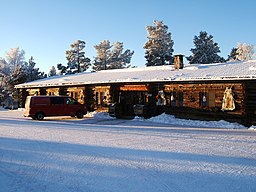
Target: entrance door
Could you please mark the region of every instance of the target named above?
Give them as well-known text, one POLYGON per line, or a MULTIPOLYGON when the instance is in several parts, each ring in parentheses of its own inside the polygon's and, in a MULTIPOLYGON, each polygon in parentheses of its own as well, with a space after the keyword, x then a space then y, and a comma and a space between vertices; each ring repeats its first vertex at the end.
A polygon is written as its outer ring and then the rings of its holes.
POLYGON ((178 106, 179 107, 183 107, 183 92, 178 92, 178 104, 177 102, 178 106))
POLYGON ((182 107, 183 105, 183 92, 172 92, 170 97, 170 101, 171 107, 182 107))
POLYGON ((137 104, 145 104, 146 98, 146 92, 136 91, 122 91, 120 97, 120 102, 122 113, 125 116, 133 116, 134 114, 134 110, 133 106, 137 104))

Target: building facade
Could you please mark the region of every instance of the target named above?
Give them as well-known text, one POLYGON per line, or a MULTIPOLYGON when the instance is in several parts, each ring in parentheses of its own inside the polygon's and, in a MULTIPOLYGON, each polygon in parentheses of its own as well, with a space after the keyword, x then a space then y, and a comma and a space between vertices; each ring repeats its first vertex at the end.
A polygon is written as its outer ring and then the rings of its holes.
POLYGON ((128 118, 140 115, 146 118, 157 115, 164 112, 181 118, 211 120, 219 120, 223 119, 233 122, 238 122, 248 126, 256 123, 256 61, 219 64, 184 65, 179 63, 179 66, 172 66, 150 67, 130 69, 112 70, 89 73, 82 73, 66 76, 58 76, 18 85, 16 87, 19 91, 19 99, 20 107, 24 107, 26 96, 31 95, 68 95, 76 99, 81 103, 86 105, 89 111, 109 111, 111 115, 118 117, 128 118))

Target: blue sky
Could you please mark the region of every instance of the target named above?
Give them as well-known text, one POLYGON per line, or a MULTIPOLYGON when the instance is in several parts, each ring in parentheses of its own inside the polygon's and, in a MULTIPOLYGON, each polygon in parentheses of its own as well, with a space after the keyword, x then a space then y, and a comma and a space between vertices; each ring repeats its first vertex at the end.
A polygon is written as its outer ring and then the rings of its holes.
POLYGON ((226 58, 233 46, 234 47, 240 42, 256 45, 256 27, 255 23, 256 13, 255 9, 256 5, 256 0, 153 0, 138 0, 134 1, 122 0, 26 0, 0 0, 1 7, 0 12, 0 57, 5 57, 5 53, 12 48, 19 47, 26 52, 26 60, 33 56, 40 70, 48 73, 51 66, 55 66, 59 63, 66 64, 65 51, 69 49, 71 43, 78 39, 82 40, 86 42, 85 52, 87 57, 92 59, 96 54, 93 46, 104 40, 110 40, 111 43, 119 41, 124 43, 124 48, 136 51, 135 52, 130 63, 134 66, 145 66, 146 61, 144 57, 145 53, 143 46, 147 40, 146 36, 147 34, 145 27, 149 25, 153 25, 153 20, 161 20, 169 27, 174 43, 174 54, 183 54, 187 56, 191 54, 190 49, 194 47, 193 40, 194 36, 199 34, 200 31, 205 31, 209 34, 213 35, 214 41, 218 43, 221 51, 220 55, 226 58))

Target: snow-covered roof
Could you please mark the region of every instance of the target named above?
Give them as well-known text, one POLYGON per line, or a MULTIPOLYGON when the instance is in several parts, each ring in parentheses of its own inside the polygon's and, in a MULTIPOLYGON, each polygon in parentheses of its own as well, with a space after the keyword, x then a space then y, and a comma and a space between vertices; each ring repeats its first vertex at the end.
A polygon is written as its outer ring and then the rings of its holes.
POLYGON ((256 59, 251 61, 243 62, 215 63, 213 64, 190 64, 184 65, 184 68, 179 70, 175 70, 173 65, 159 66, 150 67, 132 68, 125 69, 105 70, 97 72, 86 72, 70 75, 56 76, 21 84, 14 86, 17 88, 48 87, 70 85, 100 84, 114 83, 129 82, 127 83, 148 82, 155 82, 168 81, 172 82, 183 81, 194 81, 225 80, 235 80, 256 79, 256 59))

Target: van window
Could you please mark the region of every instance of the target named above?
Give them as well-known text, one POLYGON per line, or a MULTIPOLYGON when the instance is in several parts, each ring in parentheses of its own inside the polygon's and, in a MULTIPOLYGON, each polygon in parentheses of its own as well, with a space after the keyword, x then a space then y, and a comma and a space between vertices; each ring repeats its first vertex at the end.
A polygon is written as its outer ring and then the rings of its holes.
POLYGON ((66 104, 77 104, 77 101, 72 98, 66 98, 66 104))
POLYGON ((64 104, 64 97, 52 97, 50 98, 51 104, 64 104))

